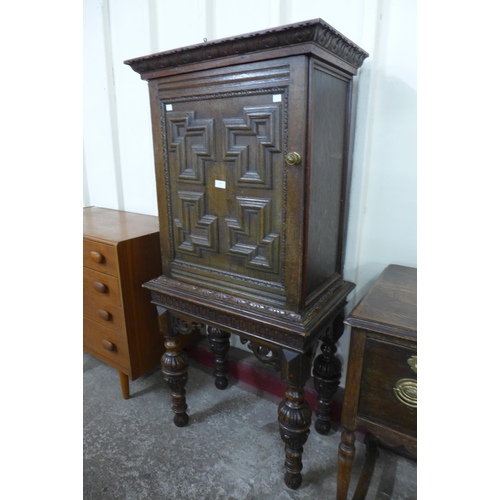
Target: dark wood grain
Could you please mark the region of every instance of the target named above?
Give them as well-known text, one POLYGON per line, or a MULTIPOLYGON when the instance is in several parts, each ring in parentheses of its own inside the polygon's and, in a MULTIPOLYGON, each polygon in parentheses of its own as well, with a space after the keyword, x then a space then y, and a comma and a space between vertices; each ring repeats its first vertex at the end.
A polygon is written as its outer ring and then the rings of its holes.
POLYGON ((344 200, 342 194, 344 182, 343 174, 347 169, 347 153, 344 139, 349 133, 347 121, 350 95, 350 80, 327 65, 314 61, 310 69, 311 93, 309 115, 311 144, 310 165, 308 172, 308 180, 310 187, 308 193, 309 216, 307 220, 307 252, 305 293, 307 301, 311 294, 320 290, 323 285, 338 278, 341 273, 337 257, 342 251, 343 239, 339 238, 341 226, 344 200), (332 120, 333 115, 336 119, 332 120), (329 167, 325 168, 326 163, 329 167))

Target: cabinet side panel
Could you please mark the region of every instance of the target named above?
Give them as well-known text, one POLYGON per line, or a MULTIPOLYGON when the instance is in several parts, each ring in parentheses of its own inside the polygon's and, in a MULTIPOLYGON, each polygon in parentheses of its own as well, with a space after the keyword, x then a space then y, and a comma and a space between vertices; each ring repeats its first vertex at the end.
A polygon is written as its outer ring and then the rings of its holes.
POLYGON ((345 160, 345 141, 346 109, 348 102, 349 79, 318 63, 314 63, 312 67, 311 83, 312 87, 310 106, 310 132, 311 142, 310 155, 307 245, 307 267, 306 298, 338 275, 337 262, 339 243, 342 239, 341 230, 345 160))
POLYGON ((126 320, 130 363, 130 376, 132 381, 143 375, 158 364, 164 351, 162 334, 160 334, 156 308, 151 302, 150 291, 141 286, 147 281, 157 277, 161 274, 161 263, 159 233, 158 232, 121 242, 118 246, 120 265, 120 279, 123 303, 123 308, 126 320))

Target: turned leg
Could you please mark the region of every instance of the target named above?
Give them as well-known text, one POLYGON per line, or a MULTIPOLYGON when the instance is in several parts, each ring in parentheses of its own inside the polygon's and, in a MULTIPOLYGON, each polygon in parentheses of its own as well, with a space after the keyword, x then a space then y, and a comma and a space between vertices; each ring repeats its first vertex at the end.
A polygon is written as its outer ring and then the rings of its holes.
POLYGON ((282 377, 288 384, 284 400, 278 405, 278 419, 281 437, 285 444, 285 471, 284 482, 290 489, 298 489, 302 482, 302 459, 303 447, 309 435, 311 422, 311 409, 304 397, 304 386, 310 374, 311 358, 305 355, 282 350, 282 377))
POLYGON ((207 328, 211 351, 213 352, 215 359, 216 366, 215 369, 215 385, 218 389, 223 390, 228 386, 227 370, 227 356, 230 346, 230 333, 219 330, 221 329, 209 326, 207 328))
POLYGON ((339 446, 338 457, 337 491, 336 500, 346 500, 348 495, 352 466, 355 454, 355 433, 345 428, 341 436, 341 442, 339 446))
POLYGON ((172 400, 172 407, 175 414, 173 421, 176 426, 181 427, 187 425, 189 418, 186 412, 187 408, 185 395, 186 393, 185 388, 188 378, 188 360, 187 356, 180 347, 181 343, 178 330, 173 328, 169 320, 168 312, 165 312, 159 316, 160 324, 160 329, 165 338, 165 344, 166 351, 161 359, 162 372, 172 392, 171 396, 172 400))
POLYGON ((317 356, 314 362, 313 371, 315 389, 318 395, 316 411, 316 417, 315 428, 318 433, 325 435, 331 430, 331 408, 335 393, 337 392, 341 376, 342 365, 336 354, 337 349, 335 343, 341 335, 343 331, 343 315, 338 315, 333 322, 332 329, 328 328, 322 342, 321 349, 322 353, 317 356))
POLYGON ((129 399, 129 377, 125 373, 119 372, 120 382, 122 393, 124 399, 129 399))

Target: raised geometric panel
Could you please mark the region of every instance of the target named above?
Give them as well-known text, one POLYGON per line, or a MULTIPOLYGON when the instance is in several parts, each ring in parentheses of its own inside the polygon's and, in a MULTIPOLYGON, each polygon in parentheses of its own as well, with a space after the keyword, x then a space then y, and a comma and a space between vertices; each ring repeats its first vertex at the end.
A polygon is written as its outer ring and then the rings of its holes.
POLYGON ((276 105, 264 105, 266 106, 243 107, 243 118, 232 118, 223 120, 226 127, 226 143, 224 161, 235 163, 237 186, 242 187, 255 187, 272 189, 273 167, 272 154, 281 151, 280 107, 276 105))
POLYGON ((179 112, 171 111, 167 113, 167 139, 169 152, 172 153, 172 157, 179 180, 200 184, 205 184, 205 172, 204 163, 207 161, 214 161, 213 155, 215 150, 213 128, 214 119, 195 119, 195 112, 179 112))
POLYGON ((243 197, 236 197, 238 204, 238 219, 226 217, 225 220, 229 229, 228 234, 228 252, 235 254, 247 256, 245 266, 253 268, 262 269, 276 273, 279 269, 279 246, 280 239, 279 234, 270 231, 272 223, 271 214, 271 200, 266 199, 243 197))
POLYGON ((177 250, 184 252, 201 257, 201 250, 219 252, 218 217, 206 214, 205 197, 204 193, 182 191, 178 191, 179 203, 179 211, 180 217, 175 217, 174 220, 176 228, 177 250))

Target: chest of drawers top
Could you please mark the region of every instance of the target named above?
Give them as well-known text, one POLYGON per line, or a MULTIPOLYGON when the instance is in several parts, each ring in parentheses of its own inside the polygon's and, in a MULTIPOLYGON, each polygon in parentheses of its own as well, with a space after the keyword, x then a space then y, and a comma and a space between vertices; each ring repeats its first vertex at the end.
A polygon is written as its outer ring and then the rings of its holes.
POLYGON ((109 244, 117 244, 124 241, 159 231, 158 221, 158 217, 97 207, 88 207, 83 210, 83 236, 88 239, 109 244))

